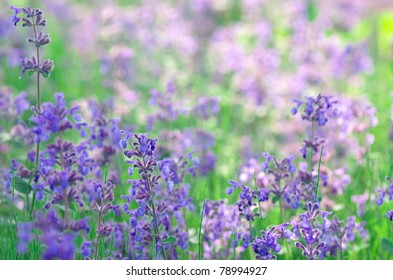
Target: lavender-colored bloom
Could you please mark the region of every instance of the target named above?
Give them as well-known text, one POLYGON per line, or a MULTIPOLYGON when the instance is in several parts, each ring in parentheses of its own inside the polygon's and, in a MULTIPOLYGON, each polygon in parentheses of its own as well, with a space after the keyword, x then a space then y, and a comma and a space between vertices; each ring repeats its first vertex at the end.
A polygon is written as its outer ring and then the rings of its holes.
POLYGON ((20 22, 21 18, 22 17, 18 17, 18 16, 21 12, 22 14, 23 8, 18 8, 13 6, 9 7, 12 9, 14 13, 12 17, 12 22, 13 22, 15 26, 20 22))
MULTIPOLYGON (((14 13, 12 20, 15 26, 16 26, 18 22, 22 21, 22 27, 34 28, 34 38, 29 38, 28 41, 29 43, 33 43, 37 49, 51 43, 48 35, 40 31, 37 35, 36 27, 41 26, 46 26, 46 21, 43 17, 43 13, 40 9, 28 7, 24 8, 17 8, 10 6, 14 13)), ((20 79, 26 72, 28 75, 32 75, 35 72, 42 75, 44 77, 48 77, 53 69, 54 65, 53 61, 46 59, 40 61, 38 57, 33 56, 31 59, 25 58, 22 61, 22 71, 20 75, 20 79)))
POLYGON ((390 221, 393 221, 393 210, 389 211, 388 211, 386 215, 389 217, 390 221))
POLYGON ((89 257, 93 252, 92 242, 90 241, 86 241, 82 243, 81 248, 81 253, 84 258, 89 258, 89 257))
POLYGON ((47 141, 52 133, 56 133, 65 131, 73 128, 71 121, 67 117, 68 113, 70 113, 74 109, 69 110, 66 106, 66 102, 64 100, 64 95, 61 93, 57 93, 55 96, 56 100, 56 104, 49 103, 43 103, 41 107, 41 111, 35 110, 35 114, 31 120, 37 125, 33 128, 33 132, 36 136, 35 141, 38 142, 47 141))
POLYGON ((45 244, 46 248, 43 255, 43 259, 48 260, 58 259, 65 260, 75 259, 75 244, 74 246, 75 234, 73 233, 67 233, 63 234, 55 230, 49 230, 45 231, 42 237, 42 242, 45 244))
POLYGON ((275 226, 266 231, 261 231, 261 236, 257 236, 252 243, 252 247, 256 255, 256 259, 268 260, 277 259, 275 254, 281 251, 281 245, 277 241, 281 238, 290 238, 292 234, 291 232, 285 229, 289 224, 284 224, 279 226, 275 226))
POLYGON ((297 169, 293 162, 295 158, 292 156, 287 157, 280 161, 275 157, 265 152, 261 155, 266 159, 261 165, 261 170, 263 170, 266 176, 267 181, 264 187, 259 191, 261 196, 260 197, 261 201, 267 200, 269 192, 279 199, 283 199, 284 198, 293 209, 297 209, 299 205, 300 197, 304 195, 299 187, 299 182, 294 176, 297 169))
POLYGON ((19 239, 18 250, 19 253, 26 253, 27 251, 28 245, 31 240, 32 240, 33 236, 31 232, 32 228, 32 224, 30 223, 19 223, 18 226, 18 235, 19 239))
POLYGON ((240 219, 238 208, 233 205, 228 205, 226 201, 213 201, 207 200, 205 204, 205 209, 202 227, 204 232, 203 237, 204 240, 203 245, 204 259, 218 259, 225 258, 232 253, 231 251, 238 246, 238 241, 242 239, 245 235, 247 231, 240 219), (235 233, 235 241, 230 237, 235 233))
POLYGON ((393 179, 389 177, 387 177, 387 179, 389 182, 389 186, 384 185, 383 188, 376 188, 378 195, 375 201, 376 201, 377 206, 381 206, 383 204, 385 197, 388 197, 389 201, 392 201, 393 199, 393 179))
POLYGON ((297 224, 296 229, 297 235, 302 238, 303 242, 296 241, 295 246, 301 250, 303 255, 309 259, 318 259, 321 254, 321 248, 325 247, 325 243, 320 239, 323 233, 322 229, 318 228, 316 225, 316 220, 322 213, 319 209, 318 204, 307 203, 307 212, 300 215, 301 221, 297 224))
POLYGON ((50 43, 51 41, 49 37, 49 35, 45 34, 44 35, 41 31, 37 36, 36 38, 29 38, 28 41, 29 43, 33 43, 36 47, 41 47, 50 43))
POLYGON ((357 213, 360 217, 364 215, 365 214, 365 210, 366 204, 369 200, 369 194, 367 193, 363 193, 365 194, 357 195, 358 196, 355 195, 351 196, 351 201, 356 203, 358 207, 358 211, 357 213))
POLYGON ((306 101, 293 100, 297 104, 291 111, 293 115, 297 114, 298 110, 302 107, 304 107, 302 116, 301 114, 302 119, 307 121, 311 123, 311 132, 308 140, 304 140, 304 146, 300 150, 302 154, 303 158, 307 158, 307 150, 310 149, 313 151, 313 154, 317 154, 320 148, 324 141, 319 139, 315 135, 315 131, 314 124, 316 124, 320 127, 325 126, 328 121, 328 115, 335 110, 334 108, 338 102, 332 99, 332 97, 319 94, 317 97, 306 97, 306 101))
POLYGON ((28 100, 26 98, 27 95, 26 92, 22 92, 14 99, 15 105, 16 113, 18 116, 22 114, 24 112, 30 108, 30 104, 28 100))

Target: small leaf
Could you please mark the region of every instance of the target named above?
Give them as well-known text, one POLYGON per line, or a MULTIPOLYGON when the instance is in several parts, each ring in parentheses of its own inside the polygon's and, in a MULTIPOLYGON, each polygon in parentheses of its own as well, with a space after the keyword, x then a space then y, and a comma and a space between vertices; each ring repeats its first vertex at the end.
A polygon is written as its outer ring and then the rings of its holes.
POLYGON ((384 249, 390 253, 391 254, 393 254, 393 243, 392 241, 385 238, 383 238, 381 244, 383 249, 384 249))
POLYGON ((176 238, 172 236, 169 236, 169 237, 163 240, 162 241, 163 244, 172 244, 176 242, 176 238))
POLYGON ((31 191, 31 185, 26 181, 18 177, 15 177, 14 179, 15 189, 19 192, 25 194, 29 194, 31 191))
POLYGON ((272 203, 275 204, 278 200, 279 202, 279 197, 277 196, 276 196, 272 198, 272 203))
POLYGON ((309 21, 313 21, 317 18, 318 14, 317 8, 313 0, 310 0, 307 5, 307 14, 309 21))

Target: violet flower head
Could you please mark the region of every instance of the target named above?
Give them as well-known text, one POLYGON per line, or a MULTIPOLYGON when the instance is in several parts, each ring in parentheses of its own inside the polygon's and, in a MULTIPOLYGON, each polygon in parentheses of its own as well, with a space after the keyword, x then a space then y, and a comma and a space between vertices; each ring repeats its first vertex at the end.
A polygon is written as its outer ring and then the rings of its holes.
POLYGON ((284 198, 290 206, 294 209, 298 208, 300 199, 302 194, 297 182, 295 176, 297 169, 293 162, 295 158, 294 156, 290 156, 281 160, 279 160, 275 157, 267 153, 263 153, 262 155, 266 160, 261 164, 261 168, 267 176, 268 180, 267 186, 259 189, 260 201, 264 201, 268 199, 270 193, 274 195, 278 200, 284 198))
POLYGON ((245 218, 246 220, 250 222, 254 221, 256 217, 260 215, 257 211, 252 211, 257 208, 257 202, 262 200, 266 198, 266 193, 260 193, 255 190, 252 190, 248 187, 233 180, 229 180, 228 183, 232 185, 226 189, 227 194, 231 194, 234 189, 238 188, 242 189, 239 195, 239 200, 235 204, 238 208, 240 216, 245 218), (259 197, 260 194, 263 197, 259 197))
POLYGON ((393 221, 393 210, 387 212, 387 216, 389 217, 390 221, 393 221))
POLYGON ((82 243, 81 247, 81 251, 82 257, 87 258, 91 257, 90 256, 93 252, 93 245, 91 241, 86 241, 82 243))
POLYGON ((306 97, 306 101, 293 100, 297 104, 291 109, 291 113, 295 116, 302 107, 303 107, 302 119, 311 122, 315 122, 320 126, 324 126, 328 122, 327 115, 327 111, 334 111, 334 106, 338 102, 332 99, 332 97, 319 94, 317 97, 306 97))
POLYGON ((304 256, 311 260, 320 258, 321 252, 321 248, 325 247, 325 243, 320 239, 323 233, 322 229, 318 227, 316 223, 319 216, 325 217, 324 222, 327 215, 323 215, 323 213, 319 209, 319 205, 317 204, 307 203, 307 212, 299 215, 301 221, 296 225, 297 235, 301 238, 302 242, 299 241, 295 242, 295 246, 301 250, 304 256))
MULTIPOLYGON (((38 30, 39 27, 46 27, 46 21, 43 17, 43 13, 40 9, 28 7, 24 8, 18 8, 10 6, 14 13, 12 17, 12 21, 15 26, 20 22, 22 22, 22 27, 28 27, 33 29, 34 37, 27 39, 28 43, 31 43, 38 49, 50 43, 50 39, 48 34, 44 34, 43 32, 38 30)), ((40 60, 39 57, 32 56, 32 58, 24 58, 22 61, 22 71, 19 78, 21 78, 25 73, 30 76, 34 73, 40 74, 44 77, 48 77, 54 68, 54 62, 48 59, 40 60)))
POLYGON ((281 251, 281 246, 278 242, 278 239, 283 238, 290 238, 293 234, 285 228, 290 224, 286 223, 278 226, 274 226, 267 231, 261 230, 261 236, 257 236, 252 243, 252 247, 254 251, 256 259, 264 260, 268 260, 277 259, 275 254, 281 251))
POLYGON ((389 184, 388 186, 385 185, 381 188, 376 188, 376 190, 378 194, 376 201, 377 206, 381 206, 383 204, 385 197, 388 197, 389 201, 392 201, 393 199, 393 179, 389 177, 385 178, 388 180, 389 184))
POLYGON ((30 223, 19 223, 18 226, 18 235, 19 239, 18 250, 19 253, 23 253, 27 252, 28 245, 29 243, 33 238, 32 231, 31 233, 32 228, 32 224, 30 223))
POLYGON ((116 215, 120 215, 119 205, 113 205, 114 198, 114 194, 113 191, 115 187, 114 183, 113 185, 110 181, 105 184, 99 183, 95 183, 93 184, 93 188, 95 195, 95 197, 91 204, 92 210, 96 212, 100 213, 100 215, 104 215, 108 213, 109 211, 113 211, 116 215))

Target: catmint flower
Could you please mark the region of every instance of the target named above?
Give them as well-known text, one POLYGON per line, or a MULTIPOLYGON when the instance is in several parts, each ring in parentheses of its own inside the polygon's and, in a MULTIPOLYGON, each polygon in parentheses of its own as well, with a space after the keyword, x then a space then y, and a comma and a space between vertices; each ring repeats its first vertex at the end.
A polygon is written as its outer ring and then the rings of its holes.
POLYGON ((317 219, 322 213, 319 209, 319 205, 317 204, 307 203, 307 210, 308 211, 298 216, 301 218, 301 222, 298 224, 296 229, 298 233, 298 236, 302 238, 303 242, 295 241, 295 246, 301 250, 303 255, 309 259, 318 259, 321 253, 321 248, 325 247, 325 243, 320 239, 323 233, 322 229, 318 228, 316 224, 317 219))
MULTIPOLYGON (((36 27, 42 27, 46 26, 46 21, 43 17, 43 13, 40 9, 28 7, 24 8, 15 8, 14 6, 10 6, 14 13, 12 20, 15 26, 22 20, 22 27, 28 27, 34 29, 34 38, 28 38, 28 42, 34 44, 37 49, 46 45, 50 43, 49 35, 45 34, 41 31, 37 34, 36 27)), ((21 79, 26 72, 29 76, 36 72, 44 77, 48 77, 50 73, 54 68, 54 62, 48 59, 41 60, 40 62, 39 57, 34 56, 30 59, 25 57, 22 61, 22 70, 20 76, 21 79)))
POLYGON ((279 199, 285 198, 288 203, 293 209, 297 209, 299 205, 300 198, 303 194, 300 189, 297 180, 294 176, 297 170, 297 169, 293 162, 296 157, 290 156, 280 161, 275 157, 265 152, 261 155, 266 159, 261 164, 260 168, 264 171, 267 181, 263 188, 259 188, 260 201, 264 201, 268 199, 270 193, 279 199))
POLYGON ((388 218, 389 216, 390 221, 393 221, 393 210, 392 210, 388 212, 387 213, 388 218))
POLYGON ((284 229, 290 224, 283 224, 283 225, 271 227, 268 231, 261 230, 261 236, 257 236, 252 243, 252 247, 256 255, 256 259, 268 260, 277 259, 275 254, 281 251, 281 245, 277 241, 281 238, 290 238, 292 234, 291 232, 284 229))
POLYGON ((18 250, 19 253, 24 253, 27 251, 28 245, 31 239, 33 239, 33 236, 31 232, 32 228, 32 224, 30 223, 18 223, 18 235, 19 239, 18 250))
MULTIPOLYGON (((375 201, 377 206, 381 206, 383 204, 385 197, 388 197, 389 201, 392 201, 393 199, 393 179, 389 177, 387 177, 387 179, 389 182, 389 186, 385 186, 385 184, 383 188, 376 188, 378 195, 375 201)), ((387 215, 392 222, 392 211, 388 211, 386 215, 387 215)))
POLYGON ((92 242, 90 241, 86 241, 82 243, 81 248, 81 253, 84 258, 89 258, 89 257, 93 252, 92 242))
POLYGON ((316 98, 312 97, 306 97, 306 102, 295 100, 296 106, 292 108, 291 112, 293 115, 297 114, 299 108, 303 106, 304 108, 302 116, 302 119, 312 122, 316 122, 319 126, 323 126, 328 122, 327 115, 327 111, 333 109, 333 105, 337 103, 337 101, 332 101, 332 97, 326 96, 319 94, 316 98))
POLYGON ((18 16, 21 12, 22 14, 23 8, 20 8, 14 7, 13 4, 10 8, 12 9, 14 13, 12 17, 12 21, 15 26, 20 22, 21 18, 22 17, 18 17, 18 16))
POLYGON ((46 45, 50 43, 50 40, 49 35, 45 34, 44 35, 41 31, 36 38, 29 38, 28 41, 29 43, 33 43, 36 47, 40 47, 46 45))

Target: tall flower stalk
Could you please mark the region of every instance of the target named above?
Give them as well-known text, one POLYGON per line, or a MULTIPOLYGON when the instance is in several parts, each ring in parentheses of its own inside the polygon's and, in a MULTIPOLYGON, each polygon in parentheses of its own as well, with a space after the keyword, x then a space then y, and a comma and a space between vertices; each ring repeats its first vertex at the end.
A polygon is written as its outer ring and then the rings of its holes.
MULTIPOLYGON (((156 146, 157 139, 148 138, 147 134, 134 134, 135 141, 132 143, 133 149, 124 151, 124 155, 129 158, 128 162, 132 167, 129 168, 129 174, 132 175, 134 169, 137 169, 141 179, 132 181, 133 185, 129 190, 130 196, 121 196, 128 201, 123 207, 126 210, 128 210, 129 204, 134 199, 139 205, 138 210, 134 213, 130 212, 134 217, 130 219, 132 225, 137 225, 137 219, 144 216, 147 212, 152 219, 152 223, 154 237, 152 237, 157 251, 161 251, 162 257, 167 260, 166 252, 162 241, 166 238, 160 231, 160 224, 158 218, 158 213, 163 211, 157 208, 154 202, 155 188, 159 183, 161 176, 159 175, 155 175, 154 172, 158 164, 155 158, 154 153, 156 146)), ((127 146, 127 140, 133 135, 125 131, 121 131, 126 137, 120 141, 120 146, 125 149, 127 146)), ((173 173, 167 168, 168 178, 173 178, 173 173)), ((170 189, 173 184, 172 180, 166 180, 170 189)), ((167 208, 163 204, 160 208, 167 208)))
POLYGON ((333 101, 331 97, 319 94, 317 97, 306 97, 306 101, 293 100, 297 104, 292 108, 291 113, 295 116, 302 107, 303 107, 302 119, 307 121, 311 123, 310 133, 308 139, 304 140, 304 144, 300 151, 304 159, 308 159, 309 171, 312 172, 314 167, 314 155, 318 153, 322 144, 324 143, 324 140, 319 139, 316 135, 316 124, 320 127, 325 126, 328 121, 327 115, 329 111, 334 109, 334 105, 338 101, 333 101))
MULTIPOLYGON (((25 73, 30 76, 36 73, 36 81, 37 101, 35 113, 41 114, 41 103, 40 80, 40 76, 47 77, 49 76, 54 67, 53 61, 46 59, 41 61, 40 56, 40 48, 50 43, 50 39, 48 34, 44 34, 41 30, 39 33, 38 27, 45 27, 47 22, 43 17, 43 13, 40 9, 27 6, 26 8, 19 8, 12 6, 11 7, 14 13, 11 19, 16 27, 19 22, 22 22, 22 27, 32 28, 33 30, 34 37, 27 39, 28 43, 34 44, 36 51, 36 56, 32 56, 32 59, 24 58, 22 61, 22 71, 19 78, 21 78, 25 73)), ((39 162, 40 145, 40 141, 36 141, 35 165, 38 166, 39 162)), ((32 218, 36 199, 36 193, 34 192, 31 206, 30 215, 32 218)))

